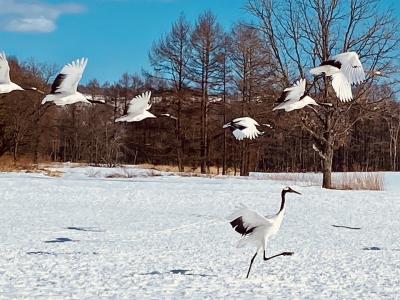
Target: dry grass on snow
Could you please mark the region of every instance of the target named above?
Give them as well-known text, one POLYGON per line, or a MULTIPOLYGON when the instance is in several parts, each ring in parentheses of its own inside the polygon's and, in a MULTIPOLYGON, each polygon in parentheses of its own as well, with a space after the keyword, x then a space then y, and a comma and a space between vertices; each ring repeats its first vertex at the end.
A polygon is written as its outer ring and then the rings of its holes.
POLYGON ((290 183, 297 185, 304 186, 317 186, 321 184, 321 180, 319 174, 313 173, 266 173, 259 176, 256 176, 255 178, 285 182, 290 183))
MULTIPOLYGON (((384 190, 384 174, 377 172, 351 172, 347 173, 334 173, 332 177, 332 184, 334 189, 343 190, 371 190, 380 191, 384 190)), ((177 176, 186 177, 223 178, 220 174, 221 168, 211 167, 209 174, 200 174, 200 168, 193 168, 185 167, 186 172, 179 172, 178 166, 142 164, 134 167, 141 169, 148 169, 149 171, 141 174, 124 168, 121 172, 117 172, 106 175, 106 178, 124 178, 147 177, 162 176, 161 172, 167 172, 177 176)), ((54 167, 54 163, 49 162, 40 164, 39 166, 31 164, 31 158, 20 158, 16 163, 11 156, 2 156, 0 159, 0 172, 14 172, 41 173, 47 176, 58 177, 62 176, 63 172, 46 169, 46 166, 50 167, 54 167)), ((294 184, 304 186, 321 186, 322 175, 318 173, 266 173, 251 177, 253 179, 280 181, 289 184, 294 184)), ((89 170, 87 175, 90 177, 96 177, 100 176, 100 172, 94 169, 89 170)), ((228 176, 234 174, 233 170, 228 170, 228 176)), ((77 164, 78 167, 86 164, 77 164)))
POLYGON ((375 172, 374 173, 370 172, 358 172, 356 173, 342 173, 335 179, 333 183, 334 189, 347 190, 365 190, 384 191, 384 174, 375 172))
POLYGON ((16 172, 35 173, 39 173, 43 174, 47 176, 56 177, 62 177, 63 172, 52 170, 47 169, 37 165, 32 164, 31 158, 21 158, 17 160, 19 161, 14 161, 12 157, 6 155, 1 157, 0 158, 0 172, 16 172))
POLYGON ((153 170, 147 171, 149 172, 139 174, 131 171, 129 170, 123 169, 122 174, 121 172, 117 172, 110 174, 106 175, 106 178, 127 178, 146 177, 151 177, 159 176, 163 175, 159 172, 153 170))
MULTIPOLYGON (((348 173, 344 172, 342 173, 336 173, 332 174, 332 183, 333 189, 344 190, 363 190, 384 191, 384 174, 377 172, 350 172, 348 173)), ((277 173, 275 174, 264 174, 259 178, 290 183, 303 186, 320 186, 322 182, 322 174, 318 173, 277 173)))
MULTIPOLYGON (((195 168, 187 166, 184 167, 185 171, 186 172, 179 172, 178 166, 164 165, 143 164, 136 165, 136 167, 140 168, 157 170, 158 171, 163 172, 167 172, 176 173, 176 175, 187 174, 191 174, 189 175, 182 175, 185 176, 197 176, 193 174, 205 175, 201 174, 201 170, 200 167, 195 168)), ((221 175, 222 169, 223 168, 211 167, 210 166, 208 176, 217 175, 221 175)), ((232 169, 228 169, 227 171, 227 175, 234 175, 234 170, 232 169)))

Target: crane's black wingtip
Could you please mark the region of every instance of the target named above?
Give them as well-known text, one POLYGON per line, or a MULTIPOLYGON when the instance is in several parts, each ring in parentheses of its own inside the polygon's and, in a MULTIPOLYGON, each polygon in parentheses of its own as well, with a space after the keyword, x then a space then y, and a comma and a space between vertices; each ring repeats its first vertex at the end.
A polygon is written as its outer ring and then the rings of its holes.
POLYGON ((234 220, 230 222, 231 225, 234 230, 239 233, 243 235, 247 235, 252 233, 256 227, 249 227, 244 224, 242 217, 239 217, 234 220))

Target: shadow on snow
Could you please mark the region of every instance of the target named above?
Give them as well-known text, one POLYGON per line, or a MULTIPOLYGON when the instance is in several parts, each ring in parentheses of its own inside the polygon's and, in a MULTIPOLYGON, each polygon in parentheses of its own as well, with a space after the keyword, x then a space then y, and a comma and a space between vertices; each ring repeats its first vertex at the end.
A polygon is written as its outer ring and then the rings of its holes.
POLYGON ((167 272, 164 272, 162 273, 158 271, 154 271, 147 273, 142 273, 139 275, 159 275, 166 274, 183 275, 193 276, 208 277, 217 277, 216 275, 204 274, 198 274, 190 272, 193 270, 181 269, 174 269, 167 272))
POLYGON ((78 242, 78 240, 73 240, 69 238, 64 237, 60 237, 53 240, 48 240, 43 242, 48 243, 58 243, 73 242, 78 242))

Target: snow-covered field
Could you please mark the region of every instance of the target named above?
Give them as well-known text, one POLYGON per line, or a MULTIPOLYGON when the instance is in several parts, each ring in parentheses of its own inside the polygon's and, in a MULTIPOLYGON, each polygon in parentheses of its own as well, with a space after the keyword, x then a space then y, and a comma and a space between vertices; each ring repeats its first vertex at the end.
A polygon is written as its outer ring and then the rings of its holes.
POLYGON ((277 258, 267 262, 257 257, 249 279, 244 279, 254 248, 236 249, 235 244, 239 237, 224 219, 241 203, 264 214, 276 213, 279 209, 282 184, 276 181, 231 178, 215 179, 168 176, 145 176, 147 171, 131 169, 129 175, 139 174, 132 178, 106 178, 105 174, 116 173, 111 169, 65 168, 63 177, 55 178, 37 174, 0 174, 0 299, 40 298, 47 299, 180 299, 184 298, 269 299, 400 299, 400 217, 399 174, 385 174, 389 187, 383 192, 324 190, 318 187, 292 186, 304 195, 288 195, 286 217, 279 233, 269 244, 269 255, 285 251, 294 251, 294 256, 277 258), (333 225, 362 227, 358 230, 331 227, 333 225))

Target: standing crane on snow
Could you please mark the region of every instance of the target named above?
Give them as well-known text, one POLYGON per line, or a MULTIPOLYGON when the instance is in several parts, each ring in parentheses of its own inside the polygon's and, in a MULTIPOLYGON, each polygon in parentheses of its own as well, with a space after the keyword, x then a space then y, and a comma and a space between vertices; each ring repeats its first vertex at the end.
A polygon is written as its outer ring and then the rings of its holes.
POLYGON ((268 239, 278 232, 284 217, 285 209, 285 199, 286 193, 291 193, 302 194, 286 186, 281 193, 281 204, 280 209, 276 215, 265 217, 254 211, 247 208, 242 208, 235 212, 229 217, 230 223, 234 230, 242 235, 242 237, 239 241, 237 247, 241 247, 249 244, 257 246, 257 250, 252 258, 249 267, 246 278, 248 278, 255 258, 261 249, 263 252, 263 259, 266 261, 279 256, 290 256, 294 254, 293 252, 284 252, 266 258, 266 250, 268 239))

